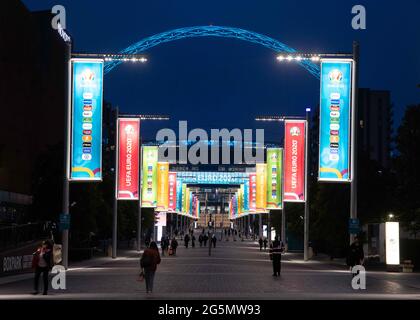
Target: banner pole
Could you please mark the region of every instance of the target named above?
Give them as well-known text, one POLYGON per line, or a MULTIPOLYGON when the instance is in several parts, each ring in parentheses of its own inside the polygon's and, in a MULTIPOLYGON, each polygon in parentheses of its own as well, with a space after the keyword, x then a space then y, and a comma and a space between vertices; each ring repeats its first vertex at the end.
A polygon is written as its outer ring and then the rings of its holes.
MULTIPOLYGON (((70 185, 69 178, 70 170, 71 128, 71 106, 72 96, 71 92, 72 88, 72 66, 71 57, 72 47, 71 43, 67 44, 66 51, 67 68, 66 87, 66 101, 65 124, 64 158, 64 167, 63 192, 62 215, 69 215, 70 199, 70 185)), ((69 236, 69 230, 62 230, 62 262, 63 266, 67 271, 68 267, 69 236)))
POLYGON ((138 215, 137 246, 137 251, 139 252, 141 251, 141 247, 142 221, 142 214, 141 210, 142 206, 142 173, 143 169, 142 162, 143 157, 142 156, 142 148, 140 130, 141 132, 141 123, 140 121, 139 132, 139 182, 139 186, 138 188, 139 192, 138 211, 138 215))
POLYGON ((308 182, 309 173, 308 169, 309 165, 309 127, 309 119, 310 111, 306 110, 305 139, 305 196, 304 219, 304 261, 308 261, 309 259, 309 205, 308 182))
MULTIPOLYGON (((359 44, 356 40, 353 43, 353 61, 354 59, 352 82, 352 104, 351 137, 351 192, 350 196, 351 200, 350 205, 350 218, 355 219, 357 218, 357 154, 358 148, 357 144, 358 114, 358 73, 359 51, 359 44)), ((350 244, 354 242, 355 238, 355 234, 350 234, 350 244)))
POLYGON ((118 219, 118 205, 117 194, 118 172, 118 151, 119 145, 118 147, 119 131, 119 125, 118 121, 119 113, 118 106, 116 109, 116 121, 115 144, 115 164, 114 168, 115 178, 115 190, 113 208, 113 222, 112 245, 112 258, 115 259, 117 258, 117 236, 118 231, 117 227, 118 219))

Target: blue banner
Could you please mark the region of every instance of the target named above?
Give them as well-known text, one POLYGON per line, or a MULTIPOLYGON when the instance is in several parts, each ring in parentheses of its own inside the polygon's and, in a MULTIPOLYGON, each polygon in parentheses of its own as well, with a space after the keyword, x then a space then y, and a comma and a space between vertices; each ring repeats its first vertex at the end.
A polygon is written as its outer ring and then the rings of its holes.
POLYGON ((73 77, 72 84, 73 88, 72 99, 72 131, 71 166, 70 179, 80 181, 97 181, 102 179, 102 116, 103 94, 103 61, 99 60, 73 60, 73 77))
POLYGON ((249 179, 248 177, 245 181, 244 186, 244 196, 243 194, 244 200, 243 204, 244 210, 247 214, 249 211, 249 192, 250 184, 249 179))
POLYGON ((176 211, 178 212, 182 212, 182 205, 183 201, 182 196, 182 181, 178 179, 177 180, 176 182, 177 184, 176 188, 177 196, 176 211))
POLYGON ((320 113, 320 135, 319 168, 319 180, 328 181, 346 182, 350 181, 350 128, 352 93, 352 60, 345 60, 335 59, 333 60, 323 60, 321 64, 321 90, 320 113))

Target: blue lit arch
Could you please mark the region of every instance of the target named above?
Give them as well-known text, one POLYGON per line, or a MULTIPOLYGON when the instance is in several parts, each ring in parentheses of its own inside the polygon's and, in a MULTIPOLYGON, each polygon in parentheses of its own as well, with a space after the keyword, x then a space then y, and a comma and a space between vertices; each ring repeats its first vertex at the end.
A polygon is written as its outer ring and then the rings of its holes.
MULTIPOLYGON (((214 37, 233 38, 261 45, 278 53, 291 53, 296 52, 296 50, 287 46, 279 41, 267 36, 257 33, 239 28, 216 26, 197 26, 193 27, 182 28, 169 31, 158 34, 145 38, 123 50, 119 53, 126 54, 138 54, 146 52, 149 49, 159 45, 165 43, 186 38, 207 37, 214 37)), ((320 75, 320 67, 310 61, 301 61, 300 64, 302 66, 310 73, 314 76, 319 79, 320 75)), ((121 61, 113 61, 105 63, 105 75, 111 71, 121 63, 121 61)))

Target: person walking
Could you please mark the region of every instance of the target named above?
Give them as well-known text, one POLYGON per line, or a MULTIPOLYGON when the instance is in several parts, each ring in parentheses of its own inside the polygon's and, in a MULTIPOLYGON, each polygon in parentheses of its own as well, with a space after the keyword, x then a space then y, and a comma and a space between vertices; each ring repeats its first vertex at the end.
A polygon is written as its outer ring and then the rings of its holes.
POLYGON ((264 247, 264 251, 266 251, 268 242, 267 238, 264 238, 263 243, 264 247))
POLYGON ((172 253, 175 257, 176 256, 177 246, 178 248, 178 243, 176 239, 176 237, 174 237, 171 242, 171 245, 172 253))
POLYGON ((260 251, 262 251, 263 245, 263 240, 260 236, 259 241, 260 251))
POLYGON ((189 233, 185 234, 184 240, 185 246, 188 250, 188 248, 190 239, 190 236, 187 234, 189 233))
POLYGON ((203 236, 201 233, 199 236, 199 239, 198 239, 200 247, 202 247, 203 243, 203 236))
POLYGON ((165 256, 165 252, 167 248, 166 247, 166 239, 164 235, 161 238, 161 244, 162 256, 165 256))
POLYGON ((146 293, 153 293, 153 287, 155 274, 157 269, 157 265, 160 264, 161 260, 158 249, 157 245, 154 241, 150 243, 150 247, 146 249, 143 254, 140 261, 140 265, 143 270, 146 284, 146 293))
POLYGON ((280 276, 281 268, 281 255, 283 251, 283 246, 282 242, 278 240, 278 236, 276 236, 274 242, 272 243, 272 247, 270 250, 270 254, 272 259, 273 269, 273 276, 277 277, 280 276))
POLYGON ((203 238, 204 246, 205 248, 207 245, 208 238, 207 234, 204 234, 203 238))
POLYGON ((193 233, 191 236, 191 244, 192 248, 195 248, 195 241, 196 239, 193 233))
POLYGON ((217 238, 215 234, 212 235, 212 241, 211 239, 213 246, 213 248, 217 248, 216 247, 217 238))
POLYGON ((35 274, 34 281, 34 290, 33 294, 35 295, 39 293, 39 280, 41 273, 43 277, 43 295, 48 295, 48 277, 49 273, 53 266, 53 251, 52 253, 53 246, 50 240, 45 240, 42 244, 33 254, 32 265, 35 274))
POLYGON ((348 266, 349 266, 353 277, 357 275, 357 273, 353 273, 353 267, 359 265, 363 265, 364 259, 364 252, 363 247, 360 241, 359 237, 356 237, 354 242, 350 245, 346 261, 348 266))

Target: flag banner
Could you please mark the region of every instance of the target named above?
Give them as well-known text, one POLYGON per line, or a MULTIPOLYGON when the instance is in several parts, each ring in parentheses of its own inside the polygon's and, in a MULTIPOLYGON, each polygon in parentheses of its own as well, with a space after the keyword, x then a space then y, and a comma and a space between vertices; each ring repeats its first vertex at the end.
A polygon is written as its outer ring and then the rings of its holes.
POLYGON ((72 107, 71 130, 70 167, 69 180, 89 182, 102 180, 102 120, 103 98, 103 70, 104 64, 103 60, 83 59, 72 59, 72 107))
POLYGON ((319 181, 342 182, 347 182, 351 181, 350 162, 351 142, 350 144, 351 123, 352 93, 353 61, 346 59, 325 59, 321 61, 321 87, 320 110, 319 177, 319 181))
POLYGON ((250 173, 249 176, 249 211, 253 213, 254 212, 256 212, 256 189, 257 191, 256 184, 256 174, 254 173, 250 173))
POLYGON ((267 151, 267 209, 282 209, 282 162, 283 150, 280 148, 268 148, 267 151))
POLYGON ((287 120, 285 123, 285 140, 284 147, 285 145, 284 168, 284 202, 305 202, 305 183, 306 179, 305 168, 305 156, 306 130, 306 120, 287 120))
POLYGON ((159 211, 167 211, 169 208, 169 162, 158 162, 157 167, 157 173, 158 171, 157 180, 157 206, 156 210, 159 211))
POLYGON ((158 152, 158 146, 143 146, 143 154, 142 161, 143 159, 142 185, 142 207, 150 207, 155 208, 157 205, 157 174, 158 152))
POLYGON ((256 211, 260 213, 266 212, 267 202, 267 164, 263 163, 257 163, 256 166, 256 211))
POLYGON ((174 212, 175 211, 177 210, 177 173, 175 172, 169 172, 169 209, 174 212))
POLYGON ((118 200, 139 200, 139 143, 140 123, 140 119, 136 118, 131 119, 127 118, 120 118, 118 121, 118 137, 117 152, 118 156, 117 175, 117 190, 116 195, 118 200))

